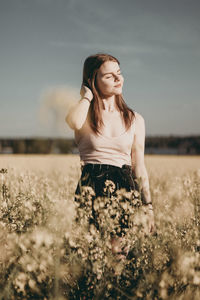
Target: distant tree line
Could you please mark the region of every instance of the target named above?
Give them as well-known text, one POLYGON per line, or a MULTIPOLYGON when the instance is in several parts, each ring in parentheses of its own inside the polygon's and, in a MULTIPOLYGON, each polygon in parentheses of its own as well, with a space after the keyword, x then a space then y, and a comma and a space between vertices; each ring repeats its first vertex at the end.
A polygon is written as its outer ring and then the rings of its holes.
POLYGON ((154 136, 150 137, 151 136, 147 137, 146 136, 145 147, 148 153, 150 152, 150 149, 159 149, 162 154, 162 150, 166 149, 166 152, 170 150, 170 149, 175 151, 173 152, 176 152, 176 154, 200 154, 200 136, 187 136, 183 137, 177 136, 168 136, 162 137, 164 136, 156 137, 154 136))
POLYGON ((72 153, 75 147, 76 147, 74 139, 68 139, 56 138, 58 139, 50 138, 28 138, 24 139, 0 139, 0 152, 7 153, 11 153, 18 154, 16 153, 27 154, 34 154, 39 153, 43 154, 56 153, 72 153))
MULTIPOLYGON (((54 138, 19 138, 15 139, 3 138, 0 141, 0 153, 29 154, 34 154, 39 153, 44 154, 57 153, 61 153, 65 154, 70 153, 78 153, 77 147, 74 139, 54 138)), ((189 136, 185 137, 167 136, 162 136, 158 137, 152 136, 153 137, 147 136, 145 143, 145 153, 160 154, 200 154, 200 136, 189 136)))

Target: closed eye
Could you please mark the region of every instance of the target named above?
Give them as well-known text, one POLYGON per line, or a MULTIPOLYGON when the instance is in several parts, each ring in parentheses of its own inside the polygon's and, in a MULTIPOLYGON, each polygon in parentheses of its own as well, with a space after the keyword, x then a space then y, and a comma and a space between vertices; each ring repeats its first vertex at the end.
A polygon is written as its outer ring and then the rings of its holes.
MULTIPOLYGON (((108 79, 112 77, 114 75, 109 75, 111 76, 107 76, 106 79, 108 79)), ((118 75, 122 75, 120 71, 119 73, 116 74, 118 75)))

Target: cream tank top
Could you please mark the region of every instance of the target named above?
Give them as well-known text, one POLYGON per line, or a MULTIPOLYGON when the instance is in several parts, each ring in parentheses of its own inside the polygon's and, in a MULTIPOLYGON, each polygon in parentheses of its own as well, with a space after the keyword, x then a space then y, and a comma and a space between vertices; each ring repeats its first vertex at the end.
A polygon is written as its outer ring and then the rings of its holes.
POLYGON ((122 167, 123 164, 131 165, 131 150, 134 139, 135 127, 135 118, 134 120, 129 128, 119 136, 111 137, 104 136, 100 134, 96 135, 92 130, 88 133, 83 132, 80 130, 75 132, 75 141, 77 145, 80 154, 80 158, 84 165, 89 163, 98 164, 107 164, 122 167))

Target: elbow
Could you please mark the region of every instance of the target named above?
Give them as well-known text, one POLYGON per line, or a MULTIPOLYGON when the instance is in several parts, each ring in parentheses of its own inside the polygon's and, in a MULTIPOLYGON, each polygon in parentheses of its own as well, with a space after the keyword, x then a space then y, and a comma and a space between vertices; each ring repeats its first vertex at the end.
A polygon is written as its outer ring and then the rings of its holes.
POLYGON ((68 125, 71 129, 74 129, 73 122, 72 122, 70 117, 69 116, 68 114, 65 118, 65 120, 68 125))
POLYGON ((69 116, 68 114, 65 119, 66 122, 71 129, 76 130, 80 130, 82 126, 78 120, 72 120, 69 116))
POLYGON ((65 118, 65 122, 67 123, 70 128, 71 128, 71 122, 68 114, 65 118))

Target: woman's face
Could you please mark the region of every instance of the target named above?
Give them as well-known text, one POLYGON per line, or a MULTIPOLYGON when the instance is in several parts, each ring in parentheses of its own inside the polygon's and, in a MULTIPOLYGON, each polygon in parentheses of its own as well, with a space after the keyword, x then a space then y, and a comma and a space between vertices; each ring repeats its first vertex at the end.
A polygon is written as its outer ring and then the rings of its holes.
POLYGON ((120 68, 118 62, 108 61, 104 63, 103 63, 99 69, 97 73, 96 81, 97 83, 97 87, 100 93, 100 96, 106 96, 119 95, 122 93, 122 89, 124 80, 123 76, 121 74, 120 68))

